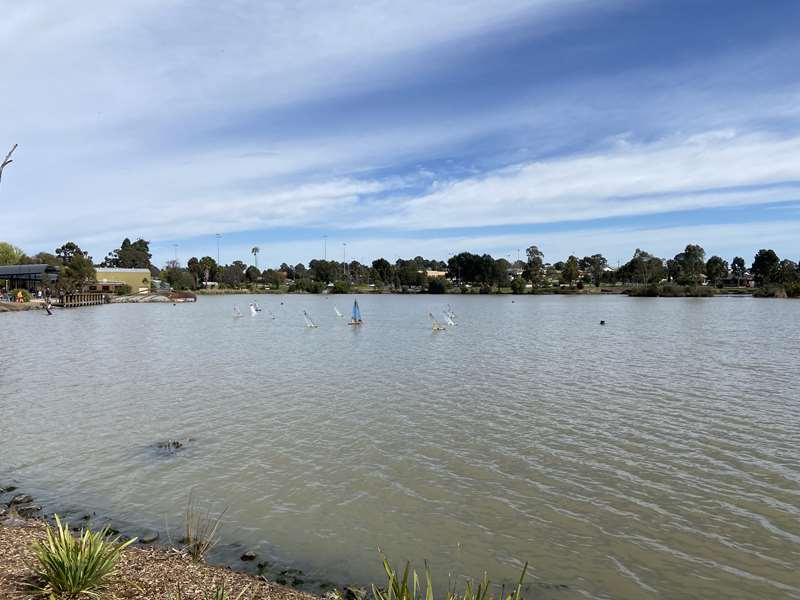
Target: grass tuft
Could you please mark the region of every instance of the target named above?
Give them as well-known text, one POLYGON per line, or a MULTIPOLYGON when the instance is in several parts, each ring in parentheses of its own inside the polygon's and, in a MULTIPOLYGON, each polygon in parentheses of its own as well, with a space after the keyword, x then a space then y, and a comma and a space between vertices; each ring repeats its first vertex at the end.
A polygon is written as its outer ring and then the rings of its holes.
POLYGON ((55 528, 47 523, 46 530, 47 540, 33 543, 32 550, 38 562, 33 568, 35 575, 42 585, 35 586, 37 590, 53 598, 73 599, 85 595, 97 597, 99 591, 108 586, 118 561, 124 549, 135 541, 135 538, 119 544, 119 537, 107 539, 108 532, 107 528, 93 533, 88 529, 82 530, 77 538, 72 535, 66 522, 62 523, 58 515, 55 515, 55 528))
POLYGON ((218 542, 218 531, 228 507, 218 514, 213 516, 210 510, 204 511, 199 509, 191 491, 190 491, 185 517, 185 533, 184 542, 187 553, 195 560, 203 560, 206 555, 218 542))

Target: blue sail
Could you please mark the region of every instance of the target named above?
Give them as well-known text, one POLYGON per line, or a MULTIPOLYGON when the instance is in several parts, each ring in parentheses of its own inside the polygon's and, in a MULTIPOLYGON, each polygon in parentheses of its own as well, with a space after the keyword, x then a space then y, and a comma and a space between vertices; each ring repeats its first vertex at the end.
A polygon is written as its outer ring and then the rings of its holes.
POLYGON ((352 320, 355 322, 360 322, 362 319, 359 306, 358 305, 357 300, 355 300, 354 303, 352 313, 352 320))

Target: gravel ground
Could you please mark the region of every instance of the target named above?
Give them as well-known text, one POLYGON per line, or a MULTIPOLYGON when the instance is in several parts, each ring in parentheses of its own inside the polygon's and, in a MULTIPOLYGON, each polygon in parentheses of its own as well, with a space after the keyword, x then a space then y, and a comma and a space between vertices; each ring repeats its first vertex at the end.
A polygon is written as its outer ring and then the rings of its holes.
MULTIPOLYGON (((204 600, 215 587, 223 582, 232 599, 247 587, 244 599, 277 600, 320 600, 318 597, 282 586, 245 574, 195 561, 175 550, 157 547, 130 547, 125 550, 119 563, 113 585, 98 596, 99 600, 176 600, 179 588, 185 600, 204 600)), ((33 541, 43 539, 45 535, 45 524, 37 519, 14 520, 14 526, 0 524, 0 597, 4 600, 30 600, 37 598, 36 594, 26 587, 31 581, 31 565, 35 561, 30 548, 33 541)))

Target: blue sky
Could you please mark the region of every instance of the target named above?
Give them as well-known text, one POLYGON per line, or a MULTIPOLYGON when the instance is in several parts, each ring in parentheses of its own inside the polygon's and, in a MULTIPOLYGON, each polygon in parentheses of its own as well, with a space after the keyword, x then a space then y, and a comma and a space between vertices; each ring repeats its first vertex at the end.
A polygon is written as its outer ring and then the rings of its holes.
POLYGON ((550 260, 601 252, 613 263, 626 260, 637 247, 670 257, 689 243, 701 243, 709 254, 752 256, 760 247, 772 247, 783 257, 800 259, 800 5, 797 1, 685 0, 527 0, 408 2, 186 2, 161 0, 52 2, 4 6, 0 34, 5 86, 0 96, 0 146, 20 145, 0 184, 0 237, 35 253, 73 239, 99 259, 126 237, 149 238, 158 264, 174 256, 216 255, 216 233, 221 233, 222 260, 247 259, 250 247, 260 246, 262 266, 321 257, 326 235, 328 257, 361 259, 421 255, 439 258, 464 250, 512 257, 536 243, 550 260))

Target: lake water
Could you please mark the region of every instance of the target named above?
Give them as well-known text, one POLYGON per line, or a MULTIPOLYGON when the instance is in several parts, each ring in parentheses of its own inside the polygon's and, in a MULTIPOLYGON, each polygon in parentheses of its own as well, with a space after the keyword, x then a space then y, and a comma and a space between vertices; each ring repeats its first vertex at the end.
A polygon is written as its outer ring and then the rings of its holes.
POLYGON ((264 312, 250 318, 246 296, 205 298, 193 305, 117 305, 60 311, 50 318, 38 311, 0 316, 0 483, 12 481, 50 507, 77 516, 90 509, 124 523, 177 531, 190 488, 197 499, 228 510, 216 559, 236 564, 242 548, 255 549, 275 573, 290 566, 302 569, 306 588, 324 581, 355 584, 381 579, 378 546, 395 562, 427 559, 440 584, 487 570, 493 582, 514 582, 525 560, 530 562, 528 598, 707 599, 800 597, 800 302, 743 298, 665 299, 606 297, 361 296, 364 327, 354 329, 335 317, 334 305, 348 315, 353 297, 293 296, 258 296, 264 312), (428 313, 438 315, 449 300, 458 325, 432 333, 428 313), (152 448, 158 441, 194 439, 174 455, 152 448), (321 325, 316 330, 303 327, 303 309, 321 325), (232 319, 232 306, 238 303, 247 317, 232 319))

